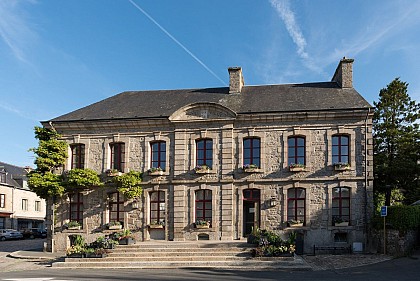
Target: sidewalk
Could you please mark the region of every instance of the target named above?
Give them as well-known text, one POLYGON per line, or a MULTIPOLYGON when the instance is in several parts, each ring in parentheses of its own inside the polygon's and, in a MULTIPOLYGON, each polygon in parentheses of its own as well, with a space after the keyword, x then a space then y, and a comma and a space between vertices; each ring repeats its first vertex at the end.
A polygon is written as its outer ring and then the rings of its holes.
POLYGON ((62 253, 58 253, 44 252, 40 249, 36 249, 34 250, 16 251, 9 254, 8 256, 14 258, 20 259, 39 260, 52 260, 57 259, 64 256, 66 254, 62 253))

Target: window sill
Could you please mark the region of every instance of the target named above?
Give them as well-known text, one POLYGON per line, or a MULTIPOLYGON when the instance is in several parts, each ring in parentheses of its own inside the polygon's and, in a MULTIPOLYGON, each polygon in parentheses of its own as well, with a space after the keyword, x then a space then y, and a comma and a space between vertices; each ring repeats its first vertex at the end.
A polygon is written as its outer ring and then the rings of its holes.
POLYGON ((164 173, 164 171, 158 171, 150 172, 151 171, 148 172, 149 176, 162 176, 164 173))
POLYGON ((209 174, 216 173, 212 170, 208 169, 203 169, 201 170, 194 170, 196 174, 209 174))
POLYGON ((164 227, 164 225, 148 225, 149 229, 163 229, 164 227))
POLYGON ((303 167, 289 167, 289 171, 292 172, 300 172, 305 171, 305 168, 303 167))

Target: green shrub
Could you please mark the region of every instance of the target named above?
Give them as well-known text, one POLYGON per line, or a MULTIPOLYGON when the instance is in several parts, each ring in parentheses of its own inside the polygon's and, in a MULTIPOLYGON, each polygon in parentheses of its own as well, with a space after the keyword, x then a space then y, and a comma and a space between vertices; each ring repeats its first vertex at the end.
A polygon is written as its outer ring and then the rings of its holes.
MULTIPOLYGON (((420 206, 389 206, 388 209, 388 213, 386 218, 386 222, 387 228, 403 231, 410 230, 414 230, 420 228, 420 206)), ((383 217, 376 215, 372 221, 372 226, 377 229, 383 229, 383 217)))

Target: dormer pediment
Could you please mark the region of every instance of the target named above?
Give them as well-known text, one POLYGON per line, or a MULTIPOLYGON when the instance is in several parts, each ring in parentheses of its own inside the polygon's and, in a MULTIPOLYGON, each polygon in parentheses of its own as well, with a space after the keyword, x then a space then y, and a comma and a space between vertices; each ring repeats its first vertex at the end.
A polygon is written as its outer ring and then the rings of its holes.
POLYGON ((169 118, 170 121, 175 122, 205 121, 227 120, 231 120, 236 119, 236 113, 230 109, 221 105, 214 103, 194 103, 183 107, 174 112, 169 118))

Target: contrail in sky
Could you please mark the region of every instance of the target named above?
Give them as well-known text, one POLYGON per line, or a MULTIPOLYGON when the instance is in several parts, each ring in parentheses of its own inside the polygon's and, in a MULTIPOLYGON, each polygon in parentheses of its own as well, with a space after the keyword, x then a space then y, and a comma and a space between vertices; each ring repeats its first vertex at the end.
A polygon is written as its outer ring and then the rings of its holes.
POLYGON ((218 76, 207 66, 180 42, 173 36, 162 26, 152 17, 145 11, 132 0, 128 0, 130 3, 140 11, 151 21, 169 37, 177 44, 195 60, 201 65, 211 74, 217 79, 224 85, 226 85, 225 81, 224 81, 218 76))

